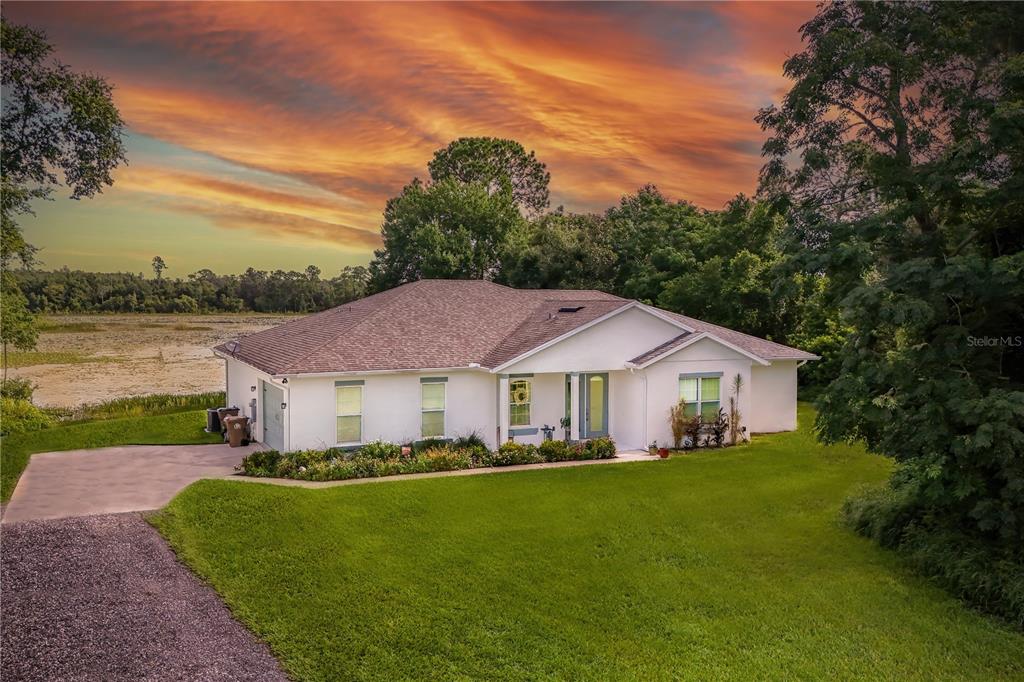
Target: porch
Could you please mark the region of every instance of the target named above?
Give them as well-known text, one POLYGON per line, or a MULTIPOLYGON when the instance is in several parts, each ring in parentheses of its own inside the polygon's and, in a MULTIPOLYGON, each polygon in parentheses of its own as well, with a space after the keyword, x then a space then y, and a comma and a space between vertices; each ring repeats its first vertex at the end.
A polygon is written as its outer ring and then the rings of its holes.
POLYGON ((537 444, 543 441, 545 429, 552 429, 552 437, 556 439, 584 440, 601 437, 613 437, 620 451, 644 449, 644 444, 633 434, 641 429, 642 413, 636 408, 640 402, 639 379, 622 369, 596 372, 557 372, 498 375, 498 444, 511 439, 519 442, 537 444))

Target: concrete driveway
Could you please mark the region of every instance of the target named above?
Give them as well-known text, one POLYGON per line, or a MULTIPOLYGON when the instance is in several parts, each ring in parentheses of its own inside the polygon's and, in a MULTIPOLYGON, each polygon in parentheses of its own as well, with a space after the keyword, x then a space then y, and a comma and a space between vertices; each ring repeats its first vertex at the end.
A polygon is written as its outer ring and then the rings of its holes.
POLYGON ((256 445, 240 448, 218 445, 148 446, 128 446, 33 454, 3 515, 3 523, 149 510, 161 508, 182 489, 196 480, 229 476, 245 455, 260 447, 256 445))

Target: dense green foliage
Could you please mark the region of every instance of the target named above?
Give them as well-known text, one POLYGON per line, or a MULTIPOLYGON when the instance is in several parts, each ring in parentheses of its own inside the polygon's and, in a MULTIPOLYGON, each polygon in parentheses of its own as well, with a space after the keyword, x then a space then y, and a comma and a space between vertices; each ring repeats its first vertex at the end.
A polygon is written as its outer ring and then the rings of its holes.
POLYGON ((185 562, 212 584, 236 616, 269 644, 294 679, 678 679, 1012 679, 1024 676, 1024 636, 980 616, 902 568, 896 557, 837 525, 835 515, 852 485, 881 483, 890 465, 857 446, 821 446, 807 427, 814 415, 801 411, 801 432, 756 438, 751 446, 691 454, 662 461, 395 482, 314 490, 221 481, 202 481, 185 490, 153 521, 185 562))
POLYGON ((496 452, 490 452, 480 436, 468 435, 450 442, 436 441, 422 441, 405 450, 398 444, 376 441, 364 445, 357 450, 333 448, 282 453, 274 450, 253 452, 246 456, 238 469, 247 476, 287 478, 316 481, 342 480, 478 468, 575 460, 610 459, 616 457, 616 445, 610 438, 600 438, 570 445, 562 441, 545 441, 540 447, 510 442, 502 444, 496 452))
POLYGON ((833 290, 854 333, 848 337, 842 370, 825 395, 820 427, 827 438, 864 438, 870 447, 903 461, 902 483, 917 486, 922 505, 941 508, 981 531, 1020 542, 1024 528, 1024 361, 1018 341, 1024 310, 1024 257, 1020 228, 1024 213, 1024 108, 1024 64, 1013 43, 1024 28, 1024 14, 1008 5, 837 5, 826 8, 804 29, 810 48, 786 62, 786 70, 796 83, 781 107, 763 111, 761 119, 774 134, 765 149, 779 158, 766 168, 765 183, 794 201, 800 215, 815 217, 815 239, 808 238, 808 255, 829 268, 833 290), (789 172, 780 158, 800 148, 805 163, 789 172), (827 114, 836 107, 845 113, 838 119, 827 114))
POLYGON ((1024 10, 1012 3, 825 4, 803 30, 807 49, 786 61, 785 72, 795 83, 780 105, 764 110, 758 118, 772 135, 764 148, 770 159, 762 175, 765 192, 779 205, 788 205, 804 266, 829 272, 826 299, 837 303, 850 330, 836 355, 841 359, 820 401, 819 431, 827 441, 863 440, 870 450, 894 457, 899 464, 891 481, 893 505, 854 501, 854 526, 908 552, 923 569, 985 606, 1002 594, 1019 616, 1020 574, 1024 572, 1024 315, 1024 54, 1024 10), (974 579, 957 578, 965 551, 972 556, 974 579), (1009 565, 1020 572, 1014 587, 1000 577, 1009 565), (993 585, 990 594, 978 586, 987 581, 993 585))
POLYGON ((534 152, 527 153, 521 144, 513 140, 484 137, 459 138, 435 153, 428 165, 431 180, 435 183, 450 179, 462 184, 481 184, 490 194, 505 193, 510 195, 514 203, 526 214, 538 214, 549 206, 549 175, 545 165, 537 160, 534 152))
POLYGON ((51 426, 54 422, 54 417, 37 407, 28 400, 11 398, 4 396, 0 400, 0 434, 5 435, 23 433, 40 430, 51 426))
POLYGON ((196 394, 153 394, 114 399, 97 403, 82 404, 74 408, 47 408, 49 413, 64 420, 94 420, 111 419, 207 409, 225 406, 225 393, 221 391, 196 394))
POLYGON ((161 445, 215 443, 222 441, 221 435, 204 433, 205 411, 191 410, 158 415, 68 423, 34 432, 5 436, 0 444, 0 501, 6 502, 10 497, 32 453, 126 445, 161 445))
POLYGON ((365 267, 344 267, 336 277, 322 280, 320 269, 310 265, 305 271, 261 271, 250 268, 240 275, 219 275, 207 269, 190 274, 187 278, 147 278, 140 273, 94 273, 64 269, 56 271, 21 270, 12 271, 27 299, 27 306, 34 312, 120 312, 179 313, 252 311, 261 312, 314 312, 361 298, 365 294, 367 271, 365 267))
POLYGON ((500 256, 508 238, 521 229, 524 221, 509 191, 490 192, 485 184, 477 182, 461 183, 451 178, 425 184, 417 179, 405 187, 399 196, 389 199, 385 208, 382 229, 383 248, 375 252, 375 257, 369 266, 372 290, 379 291, 422 278, 445 278, 470 279, 493 278, 500 256))

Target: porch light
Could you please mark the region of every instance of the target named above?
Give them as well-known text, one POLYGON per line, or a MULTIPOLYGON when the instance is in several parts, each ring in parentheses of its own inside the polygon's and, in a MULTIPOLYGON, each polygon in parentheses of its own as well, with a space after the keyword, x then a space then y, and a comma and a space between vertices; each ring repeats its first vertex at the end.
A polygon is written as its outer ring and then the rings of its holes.
POLYGON ((284 410, 286 409, 287 405, 286 403, 282 402, 281 405, 281 409, 284 410))
POLYGON ((255 392, 257 388, 255 385, 252 385, 250 388, 251 392, 255 392))

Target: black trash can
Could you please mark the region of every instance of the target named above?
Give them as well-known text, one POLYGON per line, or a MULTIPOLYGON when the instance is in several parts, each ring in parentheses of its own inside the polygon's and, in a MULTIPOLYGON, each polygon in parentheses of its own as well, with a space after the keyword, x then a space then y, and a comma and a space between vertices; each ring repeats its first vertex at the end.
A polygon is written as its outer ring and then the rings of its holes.
POLYGON ((222 432, 219 411, 215 408, 207 408, 207 425, 205 431, 208 433, 218 433, 222 432))

